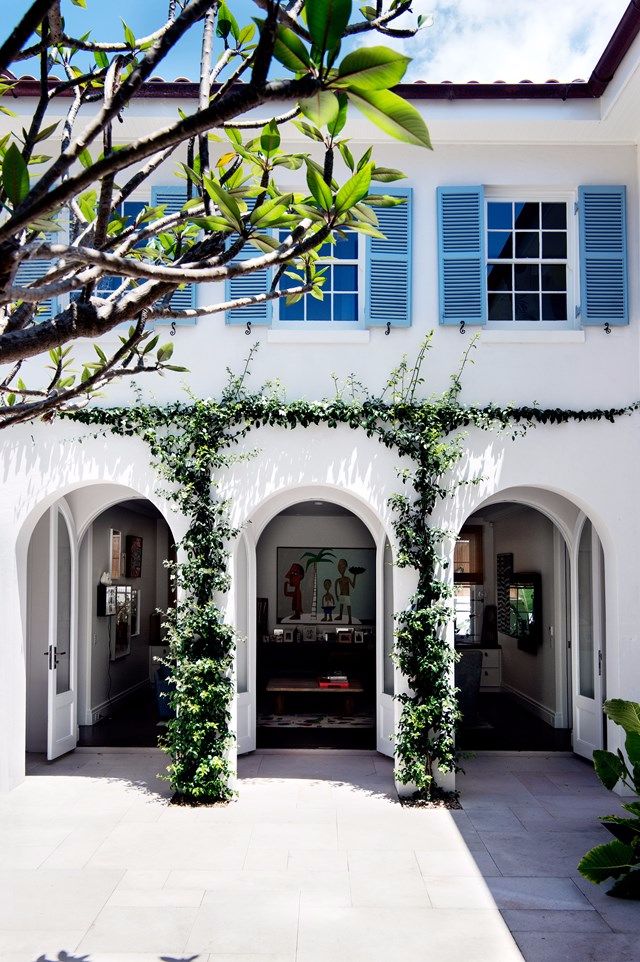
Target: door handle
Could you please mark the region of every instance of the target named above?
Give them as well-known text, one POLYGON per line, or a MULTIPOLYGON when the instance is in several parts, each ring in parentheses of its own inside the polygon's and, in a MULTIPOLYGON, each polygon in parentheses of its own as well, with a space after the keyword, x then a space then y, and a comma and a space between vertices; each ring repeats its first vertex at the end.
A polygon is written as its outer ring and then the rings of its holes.
POLYGON ((602 650, 598 650, 598 675, 602 677, 602 663, 603 661, 602 650))
POLYGON ((57 663, 56 658, 56 649, 54 645, 50 645, 48 649, 43 653, 45 657, 48 657, 48 665, 49 671, 53 669, 57 663))

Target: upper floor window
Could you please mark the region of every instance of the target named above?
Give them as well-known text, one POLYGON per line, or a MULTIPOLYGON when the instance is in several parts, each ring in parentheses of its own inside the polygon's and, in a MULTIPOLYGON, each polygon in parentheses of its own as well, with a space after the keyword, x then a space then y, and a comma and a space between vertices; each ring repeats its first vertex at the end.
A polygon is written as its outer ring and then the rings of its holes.
POLYGON ((523 323, 548 324, 567 323, 570 318, 570 246, 567 202, 556 200, 506 200, 489 198, 487 202, 486 214, 487 236, 486 240, 487 262, 487 318, 489 323, 523 323))
MULTIPOLYGON (((358 234, 349 230, 344 237, 336 236, 335 244, 327 243, 320 248, 320 257, 328 259, 324 264, 322 260, 318 263, 318 270, 323 272, 325 279, 322 289, 322 301, 308 293, 292 304, 286 304, 286 297, 278 300, 275 315, 281 324, 301 326, 310 324, 352 327, 360 324, 363 310, 361 283, 360 244, 358 234)), ((300 281, 284 274, 280 281, 280 288, 284 290, 300 286, 300 281)), ((289 235, 286 231, 280 233, 283 240, 289 235)))

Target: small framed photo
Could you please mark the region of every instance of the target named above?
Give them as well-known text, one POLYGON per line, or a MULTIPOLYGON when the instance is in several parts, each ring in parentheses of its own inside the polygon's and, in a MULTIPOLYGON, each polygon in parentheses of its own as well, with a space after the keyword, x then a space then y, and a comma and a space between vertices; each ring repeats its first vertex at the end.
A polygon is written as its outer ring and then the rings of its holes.
POLYGON ((364 644, 365 639, 365 635, 363 631, 356 629, 354 633, 354 644, 364 644))
POLYGON ((293 643, 294 639, 294 630, 287 627, 284 631, 283 641, 286 643, 293 643))
POLYGON ((273 641, 276 643, 282 643, 284 639, 284 630, 281 628, 274 628, 273 635, 273 641))
POLYGON ((110 529, 110 572, 112 579, 119 579, 121 576, 122 536, 120 530, 110 529))
POLYGON ((302 630, 303 632, 303 642, 316 642, 316 626, 304 626, 302 630))
POLYGON ((338 629, 337 634, 337 642, 344 644, 349 644, 353 643, 354 637, 354 633, 352 629, 338 629))

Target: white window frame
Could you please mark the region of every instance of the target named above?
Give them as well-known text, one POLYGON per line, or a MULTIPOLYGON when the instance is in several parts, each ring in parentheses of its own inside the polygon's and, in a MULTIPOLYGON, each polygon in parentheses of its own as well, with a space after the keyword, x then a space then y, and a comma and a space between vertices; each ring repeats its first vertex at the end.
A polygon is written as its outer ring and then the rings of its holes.
MULTIPOLYGON (((321 321, 280 320, 280 299, 273 301, 272 328, 276 330, 285 331, 329 332, 361 330, 365 328, 366 274, 366 237, 355 231, 358 245, 357 273, 358 317, 357 321, 337 321, 333 320, 321 321)), ((340 260, 336 260, 335 264, 340 264, 340 260)))
MULTIPOLYGON (((579 276, 577 218, 575 214, 575 206, 577 202, 577 190, 568 188, 525 187, 485 187, 485 246, 488 239, 488 204, 493 201, 525 202, 564 202, 567 206, 567 321, 505 321, 489 320, 487 315, 486 329, 493 331, 552 331, 575 330, 580 327, 576 313, 576 307, 579 303, 579 276)), ((485 269, 489 262, 488 249, 485 256, 485 269)), ((486 292, 487 306, 488 311, 488 292, 486 292)))

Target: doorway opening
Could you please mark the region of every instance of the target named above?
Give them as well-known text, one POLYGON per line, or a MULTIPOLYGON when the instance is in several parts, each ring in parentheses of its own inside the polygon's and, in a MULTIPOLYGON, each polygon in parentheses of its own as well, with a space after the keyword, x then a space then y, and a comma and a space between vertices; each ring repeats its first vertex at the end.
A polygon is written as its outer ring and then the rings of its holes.
POLYGON ((169 714, 165 668, 156 660, 166 654, 161 612, 174 603, 170 573, 164 562, 173 558, 176 548, 168 525, 154 505, 144 498, 123 499, 97 512, 80 537, 76 532, 73 495, 60 500, 41 517, 30 539, 27 562, 28 630, 27 671, 27 752, 45 753, 50 760, 79 746, 86 747, 155 747, 169 714))
POLYGON ((559 751, 573 750, 590 758, 594 748, 603 746, 603 727, 599 721, 603 697, 604 605, 604 560, 601 544, 590 521, 575 509, 575 526, 570 538, 544 512, 521 502, 500 501, 489 504, 471 516, 460 531, 454 554, 455 646, 461 656, 455 670, 463 721, 457 744, 464 750, 559 751))
POLYGON ((257 706, 256 731, 257 747, 365 749, 376 749, 376 664, 377 546, 368 528, 357 516, 339 504, 321 500, 300 502, 283 510, 264 529, 256 547, 256 684, 257 706))

